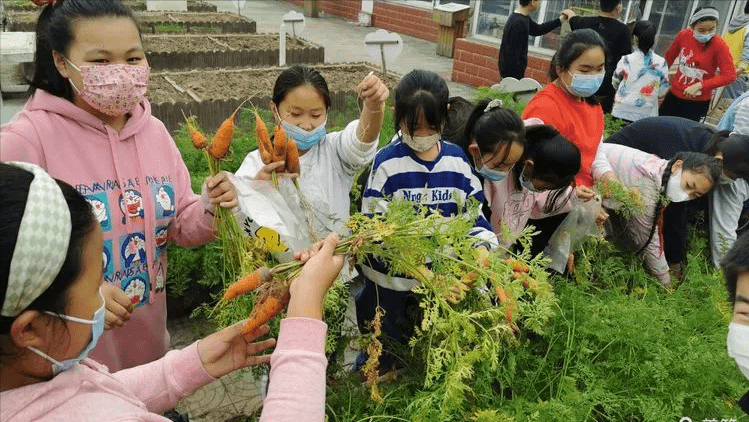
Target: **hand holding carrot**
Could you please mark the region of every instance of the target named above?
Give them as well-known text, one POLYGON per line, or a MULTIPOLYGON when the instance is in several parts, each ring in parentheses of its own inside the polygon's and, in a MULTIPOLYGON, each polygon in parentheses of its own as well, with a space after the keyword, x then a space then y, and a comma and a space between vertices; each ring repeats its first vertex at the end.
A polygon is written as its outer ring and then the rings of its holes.
POLYGON ((287 173, 285 169, 285 160, 280 161, 272 162, 261 167, 256 174, 255 177, 256 180, 272 180, 272 176, 274 171, 276 172, 276 178, 295 178, 299 177, 299 173, 287 173))
POLYGON ((258 342, 254 341, 269 332, 269 327, 264 325, 249 335, 242 335, 243 322, 239 322, 199 340, 197 347, 200 360, 208 373, 216 379, 235 370, 261 364, 266 364, 270 362, 270 355, 257 355, 261 352, 274 346, 275 339, 268 339, 258 342))
POLYGON ((111 283, 103 283, 101 289, 105 302, 105 329, 108 330, 114 328, 123 326, 125 322, 131 318, 134 306, 129 296, 121 289, 117 286, 111 283))
POLYGON ((237 193, 226 172, 222 171, 214 176, 206 178, 205 183, 210 201, 211 204, 215 206, 217 204, 224 208, 232 208, 238 205, 237 193))
POLYGON ((305 263, 300 275, 291 282, 290 288, 291 297, 287 312, 287 317, 302 317, 318 319, 322 319, 323 298, 342 268, 346 257, 342 255, 333 255, 339 240, 337 234, 331 234, 322 241, 315 244, 307 250, 296 253, 294 257, 305 263))
POLYGON ((371 111, 382 111, 384 105, 389 95, 389 89, 378 77, 373 74, 370 74, 363 79, 361 83, 357 87, 357 92, 359 93, 359 97, 363 100, 365 108, 371 111))

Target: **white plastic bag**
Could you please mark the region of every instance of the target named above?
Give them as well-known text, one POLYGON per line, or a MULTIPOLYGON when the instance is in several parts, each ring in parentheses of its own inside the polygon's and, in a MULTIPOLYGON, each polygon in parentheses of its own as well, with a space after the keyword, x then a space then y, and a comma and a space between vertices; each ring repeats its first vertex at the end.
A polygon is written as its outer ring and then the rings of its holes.
POLYGON ((279 178, 279 187, 275 187, 270 181, 256 180, 237 180, 235 184, 240 210, 238 217, 240 225, 247 235, 254 237, 262 238, 275 257, 283 262, 293 259, 293 253, 307 248, 315 241, 331 231, 319 212, 304 207, 303 202, 291 180, 287 178, 279 178), (316 240, 311 236, 314 229, 316 240), (310 223, 314 225, 311 231, 310 223))
POLYGON ((597 197, 586 202, 575 199, 576 202, 569 214, 556 230, 550 239, 543 252, 545 256, 551 259, 549 267, 561 273, 564 272, 570 254, 579 249, 587 237, 598 235, 598 226, 596 222, 596 218, 601 209, 601 202, 600 197, 596 196, 597 197))

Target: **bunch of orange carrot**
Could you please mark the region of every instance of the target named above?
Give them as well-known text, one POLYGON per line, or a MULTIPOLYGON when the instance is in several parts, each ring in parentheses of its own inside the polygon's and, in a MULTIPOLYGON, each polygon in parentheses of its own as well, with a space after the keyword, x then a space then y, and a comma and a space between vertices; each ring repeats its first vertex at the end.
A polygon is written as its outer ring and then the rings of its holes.
MULTIPOLYGON (((264 122, 256 110, 255 112, 256 128, 256 132, 258 147, 263 164, 268 164, 280 161, 285 161, 285 168, 286 172, 300 174, 300 162, 298 149, 295 142, 287 137, 285 132, 281 125, 277 124, 274 128, 273 138, 271 138, 264 122)), ((273 175, 273 181, 277 186, 277 181, 274 170, 273 175)))

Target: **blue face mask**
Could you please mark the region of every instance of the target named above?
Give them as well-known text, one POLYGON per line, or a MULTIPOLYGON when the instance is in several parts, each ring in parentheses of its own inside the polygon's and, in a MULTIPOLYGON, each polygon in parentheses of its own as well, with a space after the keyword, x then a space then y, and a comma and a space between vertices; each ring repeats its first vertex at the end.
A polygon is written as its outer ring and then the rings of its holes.
POLYGON ((525 166, 524 166, 519 178, 519 179, 521 186, 531 192, 536 193, 542 192, 543 190, 536 189, 531 180, 530 179, 526 179, 524 175, 525 171, 525 166))
POLYGON ((499 182, 503 180, 508 176, 508 172, 497 170, 491 169, 486 166, 482 161, 480 167, 476 165, 474 159, 474 165, 476 168, 476 172, 483 177, 488 180, 495 182, 499 182))
POLYGON ((714 31, 707 34, 700 34, 696 32, 693 31, 693 35, 695 39, 699 42, 703 43, 707 43, 708 42, 714 37, 715 33, 714 31))
MULTIPOLYGON (((568 90, 574 95, 582 97, 589 97, 596 93, 602 84, 604 77, 604 73, 587 75, 581 74, 571 74, 572 78, 571 84, 567 86, 568 90)), ((562 82, 566 84, 562 78, 562 82)))
POLYGON ((299 150, 306 151, 310 149, 319 142, 326 137, 326 128, 327 118, 326 121, 316 128, 310 131, 305 130, 282 120, 282 126, 288 136, 294 139, 299 150))
POLYGON ((45 313, 62 318, 74 322, 92 325, 92 337, 85 349, 76 357, 60 362, 49 356, 43 352, 33 347, 28 346, 29 349, 38 355, 52 362, 53 377, 62 372, 72 368, 77 363, 86 358, 91 350, 95 347, 100 337, 104 330, 105 316, 105 301, 100 288, 99 293, 102 300, 102 304, 100 308, 95 311, 92 320, 88 320, 65 315, 61 315, 50 312, 45 313))

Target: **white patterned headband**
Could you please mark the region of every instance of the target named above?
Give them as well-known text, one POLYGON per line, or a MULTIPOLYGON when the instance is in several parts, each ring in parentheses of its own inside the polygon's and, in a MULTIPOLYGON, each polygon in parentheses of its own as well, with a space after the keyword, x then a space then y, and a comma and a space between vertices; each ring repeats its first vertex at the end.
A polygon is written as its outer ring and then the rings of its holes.
POLYGON ((490 111, 495 108, 502 107, 504 102, 500 99, 492 99, 487 105, 484 110, 484 114, 490 111))
POLYGON ((55 180, 41 168, 33 164, 18 162, 9 162, 8 164, 18 167, 33 173, 34 177, 29 187, 29 191, 10 265, 8 284, 0 315, 8 317, 16 317, 47 289, 58 275, 67 255, 72 226, 70 211, 61 189, 55 180))
POLYGON ((689 23, 690 26, 699 20, 705 18, 710 18, 715 20, 719 20, 719 13, 716 9, 710 8, 704 8, 694 13, 691 17, 689 23))

